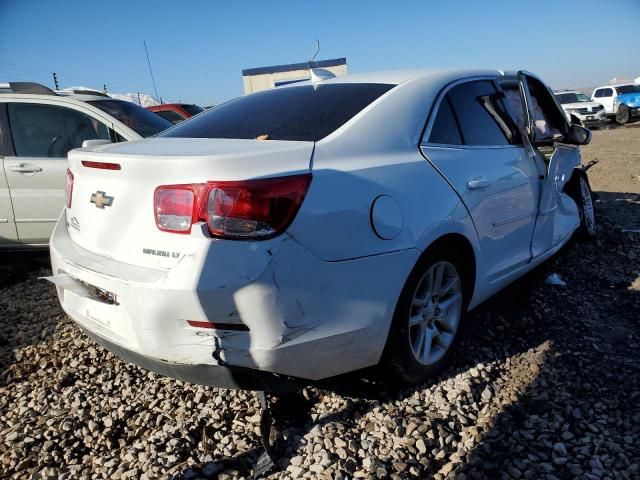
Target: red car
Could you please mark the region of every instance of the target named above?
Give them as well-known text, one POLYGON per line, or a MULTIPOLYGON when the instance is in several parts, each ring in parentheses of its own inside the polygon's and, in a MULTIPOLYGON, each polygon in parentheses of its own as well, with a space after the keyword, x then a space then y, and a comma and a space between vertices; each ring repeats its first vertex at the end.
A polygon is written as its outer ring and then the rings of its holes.
POLYGON ((169 104, 164 104, 155 106, 147 107, 147 109, 157 114, 175 124, 182 122, 184 120, 204 111, 202 107, 192 104, 171 103, 169 104))

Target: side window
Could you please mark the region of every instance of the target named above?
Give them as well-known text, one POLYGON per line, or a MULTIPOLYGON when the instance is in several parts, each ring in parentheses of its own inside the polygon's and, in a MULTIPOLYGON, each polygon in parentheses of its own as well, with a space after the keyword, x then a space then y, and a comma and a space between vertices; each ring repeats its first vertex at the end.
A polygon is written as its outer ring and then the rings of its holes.
POLYGON ((595 98, 599 98, 603 96, 603 90, 601 89, 594 91, 594 96, 595 98))
POLYGON ((448 98, 446 96, 440 104, 438 111, 433 124, 429 138, 430 143, 454 145, 462 145, 462 138, 448 98))
POLYGON ((526 131, 526 123, 523 103, 518 85, 506 85, 502 86, 505 96, 505 103, 510 114, 520 131, 526 131))
POLYGON ((465 145, 490 146, 509 145, 509 140, 499 125, 485 106, 484 99, 497 93, 491 81, 474 81, 453 87, 447 94, 453 110, 458 120, 463 141, 465 145))
POLYGON ((83 141, 91 139, 110 139, 108 128, 100 122, 78 111, 63 107, 30 103, 9 103, 8 108, 9 119, 16 156, 29 157, 49 157, 64 158, 71 149, 81 147, 83 141))
POLYGON ((111 141, 114 143, 124 142, 127 140, 124 138, 118 133, 114 130, 110 129, 111 141))
POLYGON ((527 82, 532 104, 530 108, 537 134, 542 138, 556 138, 562 136, 565 129, 566 119, 563 111, 558 108, 553 96, 541 82, 534 78, 526 76, 527 82))
POLYGON ((611 97, 613 94, 613 89, 609 88, 607 88, 601 90, 602 94, 601 96, 604 97, 611 97))

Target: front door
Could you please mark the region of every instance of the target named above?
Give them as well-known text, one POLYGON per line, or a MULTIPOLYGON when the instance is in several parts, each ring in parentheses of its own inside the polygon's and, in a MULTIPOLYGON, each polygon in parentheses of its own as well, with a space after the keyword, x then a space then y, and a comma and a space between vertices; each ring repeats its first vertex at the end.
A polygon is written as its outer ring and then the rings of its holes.
POLYGON ((22 244, 46 244, 57 220, 64 206, 66 173, 68 167, 67 154, 70 149, 81 147, 83 141, 89 139, 110 139, 109 130, 106 125, 82 112, 62 106, 33 103, 15 103, 8 103, 8 118, 15 151, 13 156, 5 156, 4 163, 6 178, 10 192, 18 238, 22 244))
POLYGON ((535 167, 523 145, 516 129, 505 124, 504 104, 492 79, 468 81, 454 86, 439 100, 436 114, 428 127, 422 145, 423 154, 441 173, 458 193, 470 214, 479 237, 488 281, 496 281, 528 262, 531 257, 530 245, 539 198, 538 174, 535 167))
POLYGON ((569 127, 564 114, 553 94, 540 80, 526 73, 519 73, 519 80, 526 107, 525 115, 529 146, 538 163, 543 162, 547 168, 542 182, 536 222, 531 244, 531 254, 535 258, 555 247, 568 238, 579 224, 579 217, 576 204, 563 190, 572 175, 575 168, 580 166, 581 162, 579 147, 562 143, 569 127))

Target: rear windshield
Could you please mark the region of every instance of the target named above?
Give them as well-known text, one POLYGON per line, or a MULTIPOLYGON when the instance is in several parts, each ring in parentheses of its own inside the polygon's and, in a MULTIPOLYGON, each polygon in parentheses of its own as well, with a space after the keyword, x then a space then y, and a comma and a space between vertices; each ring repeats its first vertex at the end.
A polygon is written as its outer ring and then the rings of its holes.
POLYGON ((619 95, 630 93, 640 93, 640 85, 623 85, 625 86, 621 86, 615 87, 618 94, 619 95))
POLYGON ((272 140, 305 141, 318 141, 333 132, 394 86, 386 84, 343 83, 339 84, 309 85, 273 89, 241 97, 210 109, 192 120, 178 125, 159 136, 163 137, 253 139, 258 138, 272 140))
POLYGON ((189 104, 182 104, 181 107, 191 115, 194 116, 200 113, 205 110, 203 108, 197 105, 189 104))
POLYGON ((172 110, 154 110, 153 112, 158 115, 174 124, 180 123, 182 121, 186 119, 178 113, 172 110))
POLYGON ((150 137, 172 126, 172 123, 156 114, 128 101, 111 99, 112 100, 103 100, 89 101, 88 103, 97 107, 109 114, 135 131, 143 137, 150 137))

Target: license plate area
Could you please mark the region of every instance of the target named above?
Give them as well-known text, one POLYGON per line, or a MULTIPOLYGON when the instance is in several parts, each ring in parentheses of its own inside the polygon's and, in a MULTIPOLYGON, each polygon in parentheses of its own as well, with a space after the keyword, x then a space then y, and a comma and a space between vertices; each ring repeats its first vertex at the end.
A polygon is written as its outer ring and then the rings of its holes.
POLYGON ((85 287, 87 291, 87 295, 93 300, 103 303, 107 305, 119 305, 117 299, 117 295, 114 293, 90 284, 78 279, 74 279, 81 283, 85 287))

